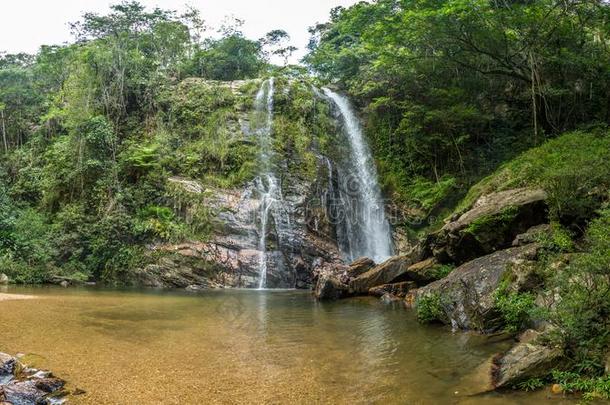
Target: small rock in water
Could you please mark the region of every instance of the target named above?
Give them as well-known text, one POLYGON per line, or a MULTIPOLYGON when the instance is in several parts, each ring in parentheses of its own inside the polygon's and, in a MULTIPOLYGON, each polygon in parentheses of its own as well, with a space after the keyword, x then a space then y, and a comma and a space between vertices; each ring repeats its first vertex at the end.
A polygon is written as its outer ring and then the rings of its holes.
POLYGON ((86 391, 79 388, 76 388, 72 393, 73 396, 77 396, 86 394, 86 391))
POLYGON ((49 371, 39 370, 41 371, 37 371, 30 377, 33 378, 43 379, 47 378, 52 377, 52 373, 49 371))
POLYGON ((9 283, 9 279, 7 275, 2 273, 0 275, 0 285, 7 285, 9 283))
POLYGON ((551 392, 556 395, 561 394, 563 393, 563 389, 560 384, 553 384, 551 388, 551 392))
POLYGON ((62 281, 61 281, 59 285, 62 287, 66 288, 70 285, 68 281, 64 280, 62 281))

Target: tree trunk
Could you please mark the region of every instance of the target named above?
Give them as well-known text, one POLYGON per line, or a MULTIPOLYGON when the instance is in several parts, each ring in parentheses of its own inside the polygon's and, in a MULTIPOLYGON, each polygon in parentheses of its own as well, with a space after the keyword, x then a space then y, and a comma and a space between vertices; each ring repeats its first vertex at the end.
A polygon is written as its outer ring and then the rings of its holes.
POLYGON ((6 131, 5 119, 4 110, 0 110, 0 115, 2 123, 2 128, 3 142, 5 153, 9 152, 8 151, 8 143, 6 131))

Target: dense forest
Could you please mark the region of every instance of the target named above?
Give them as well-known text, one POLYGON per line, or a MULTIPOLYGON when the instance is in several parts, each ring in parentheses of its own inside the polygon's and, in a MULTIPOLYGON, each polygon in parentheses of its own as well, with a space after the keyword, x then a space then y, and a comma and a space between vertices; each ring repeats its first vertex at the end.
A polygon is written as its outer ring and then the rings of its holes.
MULTIPOLYGON (((284 80, 301 80, 308 92, 310 84, 326 85, 348 94, 358 107, 376 163, 382 189, 392 209, 394 224, 414 240, 442 226, 444 219, 461 213, 486 193, 520 187, 540 187, 547 192, 552 233, 543 241, 544 253, 538 264, 539 287, 562 295, 554 310, 542 313, 534 303, 536 296, 529 292, 500 290, 496 298, 507 328, 518 331, 534 318, 558 326, 547 337, 566 351, 569 361, 548 377, 570 390, 589 392, 591 396, 610 398, 610 383, 605 372, 610 326, 610 8, 603 0, 379 0, 331 10, 329 21, 310 28, 311 40, 302 66, 286 65, 294 49, 286 32, 275 29, 259 40, 247 39, 240 30, 240 20, 230 20, 213 36, 197 10, 183 14, 157 9, 151 11, 136 2, 117 3, 108 15, 87 14, 71 26, 75 42, 64 46, 43 46, 37 54, 1 54, 0 61, 0 271, 19 283, 39 283, 62 279, 125 284, 131 270, 145 260, 146 245, 158 241, 204 240, 211 230, 204 206, 195 220, 175 203, 181 197, 167 178, 181 173, 214 187, 234 188, 252 179, 256 164, 254 145, 231 141, 221 123, 252 102, 257 88, 240 81, 241 96, 204 85, 205 81, 233 81, 274 76, 284 80), (556 261, 570 254, 565 270, 557 272, 556 261), (287 60, 283 67, 269 63, 271 56, 287 60), (198 78, 200 85, 183 85, 198 78)), ((290 112, 292 119, 306 127, 302 112, 318 108, 306 103, 303 95, 301 110, 290 112)), ((521 388, 536 388, 545 382, 534 378, 521 388)), ((434 319, 434 308, 428 307, 423 321, 434 319)), ((297 143, 293 148, 303 155, 308 150, 297 143)))

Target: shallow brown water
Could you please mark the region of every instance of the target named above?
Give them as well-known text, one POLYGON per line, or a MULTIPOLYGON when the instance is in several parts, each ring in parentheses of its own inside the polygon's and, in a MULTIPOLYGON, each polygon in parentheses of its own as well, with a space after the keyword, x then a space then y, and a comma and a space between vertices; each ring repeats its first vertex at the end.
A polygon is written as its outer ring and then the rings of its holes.
MULTIPOLYGON (((0 302, 0 351, 29 354, 26 359, 34 366, 48 368, 87 394, 69 399, 71 403, 111 404, 304 403, 352 404, 356 403, 405 404, 523 404, 547 402, 546 393, 470 396, 463 394, 472 388, 463 382, 473 369, 492 353, 502 348, 502 344, 490 344, 484 338, 468 334, 452 334, 444 328, 421 327, 409 312, 399 306, 390 306, 369 298, 347 300, 336 303, 316 303, 307 292, 228 290, 193 294, 87 289, 28 288, 11 287, 5 292, 36 295, 37 299, 0 302)), ((565 401, 553 398, 549 403, 558 404, 565 401)))

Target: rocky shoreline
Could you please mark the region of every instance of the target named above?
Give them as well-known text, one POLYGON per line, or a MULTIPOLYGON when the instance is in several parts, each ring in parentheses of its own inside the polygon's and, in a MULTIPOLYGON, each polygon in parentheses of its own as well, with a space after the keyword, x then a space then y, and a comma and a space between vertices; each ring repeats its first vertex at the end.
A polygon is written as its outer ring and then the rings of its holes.
MULTIPOLYGON (((416 310, 423 321, 449 325, 453 331, 470 331, 483 334, 504 333, 504 324, 496 299, 497 292, 501 287, 510 291, 537 294, 536 305, 541 307, 552 305, 540 290, 535 269, 542 247, 538 240, 549 231, 545 192, 537 189, 515 189, 482 196, 473 206, 461 215, 450 218, 440 230, 427 236, 408 253, 393 257, 379 265, 366 258, 362 258, 348 266, 331 266, 318 273, 314 294, 318 300, 337 299, 363 295, 379 297, 385 301, 402 302, 407 308, 416 310)), ((545 336, 554 326, 544 322, 540 322, 514 337, 515 345, 506 352, 496 354, 478 368, 473 375, 481 392, 504 388, 512 388, 527 380, 544 377, 554 365, 560 364, 563 354, 560 349, 549 344, 545 336)))
POLYGON ((54 376, 50 371, 32 368, 21 362, 24 355, 13 356, 0 352, 0 404, 5 405, 54 405, 66 403, 66 397, 69 393, 65 388, 66 382, 63 380, 54 376))

